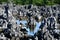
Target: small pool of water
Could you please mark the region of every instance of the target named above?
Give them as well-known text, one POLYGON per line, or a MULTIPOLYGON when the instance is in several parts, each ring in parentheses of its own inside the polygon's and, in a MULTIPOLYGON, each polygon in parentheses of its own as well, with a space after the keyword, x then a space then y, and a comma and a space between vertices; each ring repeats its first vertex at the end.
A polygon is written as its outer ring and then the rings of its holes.
MULTIPOLYGON (((25 28, 28 32, 27 33, 28 35, 32 35, 32 36, 38 31, 41 24, 41 22, 36 22, 36 26, 33 31, 30 31, 30 29, 25 27, 25 28)), ((27 22, 28 21, 24 20, 21 21, 18 20, 16 21, 18 25, 19 25, 21 22, 24 26, 26 22, 27 24, 27 22)))

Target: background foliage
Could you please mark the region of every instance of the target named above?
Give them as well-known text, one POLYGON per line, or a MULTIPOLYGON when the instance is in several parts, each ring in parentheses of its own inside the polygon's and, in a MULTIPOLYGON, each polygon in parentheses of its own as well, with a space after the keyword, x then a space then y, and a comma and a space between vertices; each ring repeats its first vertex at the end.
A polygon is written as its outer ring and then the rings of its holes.
POLYGON ((0 3, 5 2, 10 2, 11 1, 13 3, 23 5, 28 4, 39 5, 37 6, 44 5, 49 5, 60 4, 60 0, 0 0, 0 3))

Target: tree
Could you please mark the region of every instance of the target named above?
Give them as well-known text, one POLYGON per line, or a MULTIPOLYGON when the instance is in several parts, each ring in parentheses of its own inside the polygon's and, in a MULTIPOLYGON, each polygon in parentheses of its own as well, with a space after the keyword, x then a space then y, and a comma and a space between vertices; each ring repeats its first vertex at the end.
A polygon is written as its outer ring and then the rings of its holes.
MULTIPOLYGON (((44 5, 49 5, 60 4, 60 0, 12 0, 14 2, 12 3, 23 5, 28 4, 39 5, 37 6, 44 5)), ((0 0, 0 3, 5 2, 10 2, 11 0, 0 0)))
POLYGON ((26 1, 27 0, 21 0, 22 5, 24 5, 26 1))
POLYGON ((32 4, 38 5, 39 6, 44 4, 44 0, 36 0, 32 2, 34 3, 32 4))
POLYGON ((60 0, 54 0, 55 5, 56 4, 60 4, 60 0))
POLYGON ((54 5, 54 3, 55 5, 54 0, 47 0, 47 5, 54 5))

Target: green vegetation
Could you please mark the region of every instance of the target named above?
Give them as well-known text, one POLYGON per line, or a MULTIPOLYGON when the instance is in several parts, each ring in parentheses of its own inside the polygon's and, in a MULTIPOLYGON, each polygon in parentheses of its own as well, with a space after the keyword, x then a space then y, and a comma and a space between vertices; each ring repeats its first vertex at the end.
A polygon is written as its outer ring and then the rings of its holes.
POLYGON ((0 0, 0 4, 3 2, 8 2, 8 0, 0 0))
MULTIPOLYGON (((12 3, 23 5, 27 4, 31 4, 40 6, 41 5, 49 5, 60 4, 60 0, 12 0, 12 3)), ((9 0, 0 0, 0 3, 5 2, 9 2, 9 0)))

